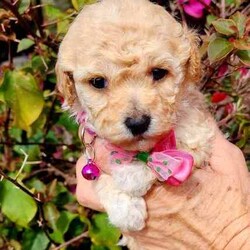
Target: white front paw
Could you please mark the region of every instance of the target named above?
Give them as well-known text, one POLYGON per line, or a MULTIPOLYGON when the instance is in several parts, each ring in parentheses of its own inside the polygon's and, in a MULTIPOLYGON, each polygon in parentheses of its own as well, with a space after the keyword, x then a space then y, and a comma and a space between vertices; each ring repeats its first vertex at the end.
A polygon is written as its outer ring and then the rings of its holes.
POLYGON ((136 163, 126 165, 122 165, 116 168, 112 169, 112 175, 114 179, 114 181, 117 187, 118 188, 127 193, 133 196, 137 196, 137 197, 145 195, 147 191, 151 188, 152 184, 155 182, 156 178, 155 174, 144 164, 146 163, 138 162, 136 163))
POLYGON ((123 231, 138 231, 144 228, 145 226, 145 220, 147 216, 146 207, 146 206, 145 202, 143 198, 133 197, 128 196, 127 194, 121 193, 115 203, 111 204, 107 207, 107 212, 109 216, 109 219, 111 223, 119 228, 123 231))

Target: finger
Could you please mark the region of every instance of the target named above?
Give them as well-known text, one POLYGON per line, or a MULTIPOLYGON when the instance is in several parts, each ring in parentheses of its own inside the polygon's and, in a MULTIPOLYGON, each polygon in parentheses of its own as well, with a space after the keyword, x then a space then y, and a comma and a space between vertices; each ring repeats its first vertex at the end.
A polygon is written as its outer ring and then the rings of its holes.
POLYGON ((99 200, 97 195, 95 191, 95 182, 84 179, 81 173, 82 167, 86 164, 86 160, 84 156, 83 156, 81 157, 80 157, 76 165, 77 189, 76 187, 76 197, 78 201, 82 206, 90 208, 94 210, 100 211, 104 211, 104 209, 99 200))
POLYGON ((94 148, 95 150, 95 161, 100 169, 104 172, 108 174, 110 174, 111 171, 110 166, 110 151, 107 149, 105 140, 97 138, 95 142, 94 148))
POLYGON ((231 143, 227 140, 226 140, 224 136, 218 128, 216 128, 214 142, 213 140, 212 149, 212 155, 210 161, 210 165, 212 169, 213 170, 218 173, 223 174, 227 174, 231 175, 240 173, 240 175, 247 175, 247 169, 243 154, 242 153, 239 148, 231 143))

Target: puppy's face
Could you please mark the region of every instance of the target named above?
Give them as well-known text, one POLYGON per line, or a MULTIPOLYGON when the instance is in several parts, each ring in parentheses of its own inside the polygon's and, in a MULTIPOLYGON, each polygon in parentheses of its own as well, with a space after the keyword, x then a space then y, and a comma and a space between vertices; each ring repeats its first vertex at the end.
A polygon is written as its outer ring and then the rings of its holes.
POLYGON ((105 0, 100 3, 89 7, 81 13, 74 23, 61 45, 57 67, 58 74, 65 74, 59 78, 60 83, 59 88, 72 108, 80 107, 88 113, 88 120, 94 127, 97 134, 111 142, 130 150, 147 150, 153 147, 176 123, 178 119, 180 105, 184 102, 184 88, 197 77, 196 70, 192 68, 192 61, 199 61, 190 57, 192 50, 192 39, 189 34, 184 32, 181 26, 175 21, 163 9, 144 0, 126 0, 122 1, 116 0, 105 0))

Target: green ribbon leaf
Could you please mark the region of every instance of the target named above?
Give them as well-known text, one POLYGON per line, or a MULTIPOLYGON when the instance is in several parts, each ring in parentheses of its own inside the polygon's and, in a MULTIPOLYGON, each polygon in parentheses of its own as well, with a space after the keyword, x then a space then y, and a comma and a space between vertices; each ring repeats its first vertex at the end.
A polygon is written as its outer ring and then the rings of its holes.
POLYGON ((236 24, 233 20, 229 19, 223 19, 221 18, 217 20, 212 22, 212 24, 218 33, 228 36, 231 36, 236 34, 237 33, 237 29, 236 24))
POLYGON ((13 184, 7 180, 3 180, 0 184, 0 198, 1 210, 3 214, 16 224, 22 227, 28 227, 28 223, 33 219, 37 211, 37 205, 35 201, 28 195, 18 188, 13 184))
POLYGON ((44 105, 44 101, 42 91, 40 91, 37 85, 35 78, 30 74, 26 74, 21 71, 7 71, 4 76, 3 84, 1 85, 0 90, 4 92, 4 98, 8 105, 14 112, 14 121, 16 126, 27 131, 29 130, 29 126, 37 119, 42 111, 44 105))
POLYGON ((137 159, 146 163, 148 162, 149 153, 147 152, 139 152, 136 156, 137 159))
POLYGON ((208 56, 211 63, 213 63, 220 60, 226 56, 232 51, 234 47, 232 43, 230 43, 227 39, 219 37, 211 41, 208 46, 208 56))

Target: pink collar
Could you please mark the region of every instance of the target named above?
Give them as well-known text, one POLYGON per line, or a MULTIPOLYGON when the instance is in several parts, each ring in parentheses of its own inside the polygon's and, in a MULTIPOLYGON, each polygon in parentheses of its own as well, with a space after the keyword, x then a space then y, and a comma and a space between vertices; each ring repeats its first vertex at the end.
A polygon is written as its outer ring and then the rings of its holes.
MULTIPOLYGON (((114 145, 107 143, 107 147, 110 151, 110 158, 112 167, 116 167, 121 164, 130 163, 134 161, 142 161, 146 163, 152 170, 156 175, 159 180, 173 186, 177 186, 184 182, 191 174, 194 161, 192 155, 186 152, 176 149, 176 139, 175 134, 173 128, 163 140, 156 144, 151 152, 145 152, 127 151, 114 145)), ((92 136, 96 136, 93 126, 89 123, 87 117, 87 116, 85 111, 77 113, 76 118, 77 122, 84 125, 86 131, 92 136)), ((83 172, 93 170, 89 170, 90 165, 99 173, 98 169, 94 162, 90 159, 88 164, 83 168, 83 172)), ((95 177, 87 177, 92 179, 95 177)))
POLYGON ((112 167, 116 167, 123 164, 130 163, 134 161, 142 161, 146 163, 154 172, 159 180, 165 182, 170 185, 177 186, 184 182, 190 175, 192 171, 193 163, 193 157, 189 153, 176 149, 176 140, 174 130, 171 130, 166 137, 155 146, 151 152, 145 152, 127 151, 111 144, 107 144, 107 147, 110 151, 110 158, 112 167))

